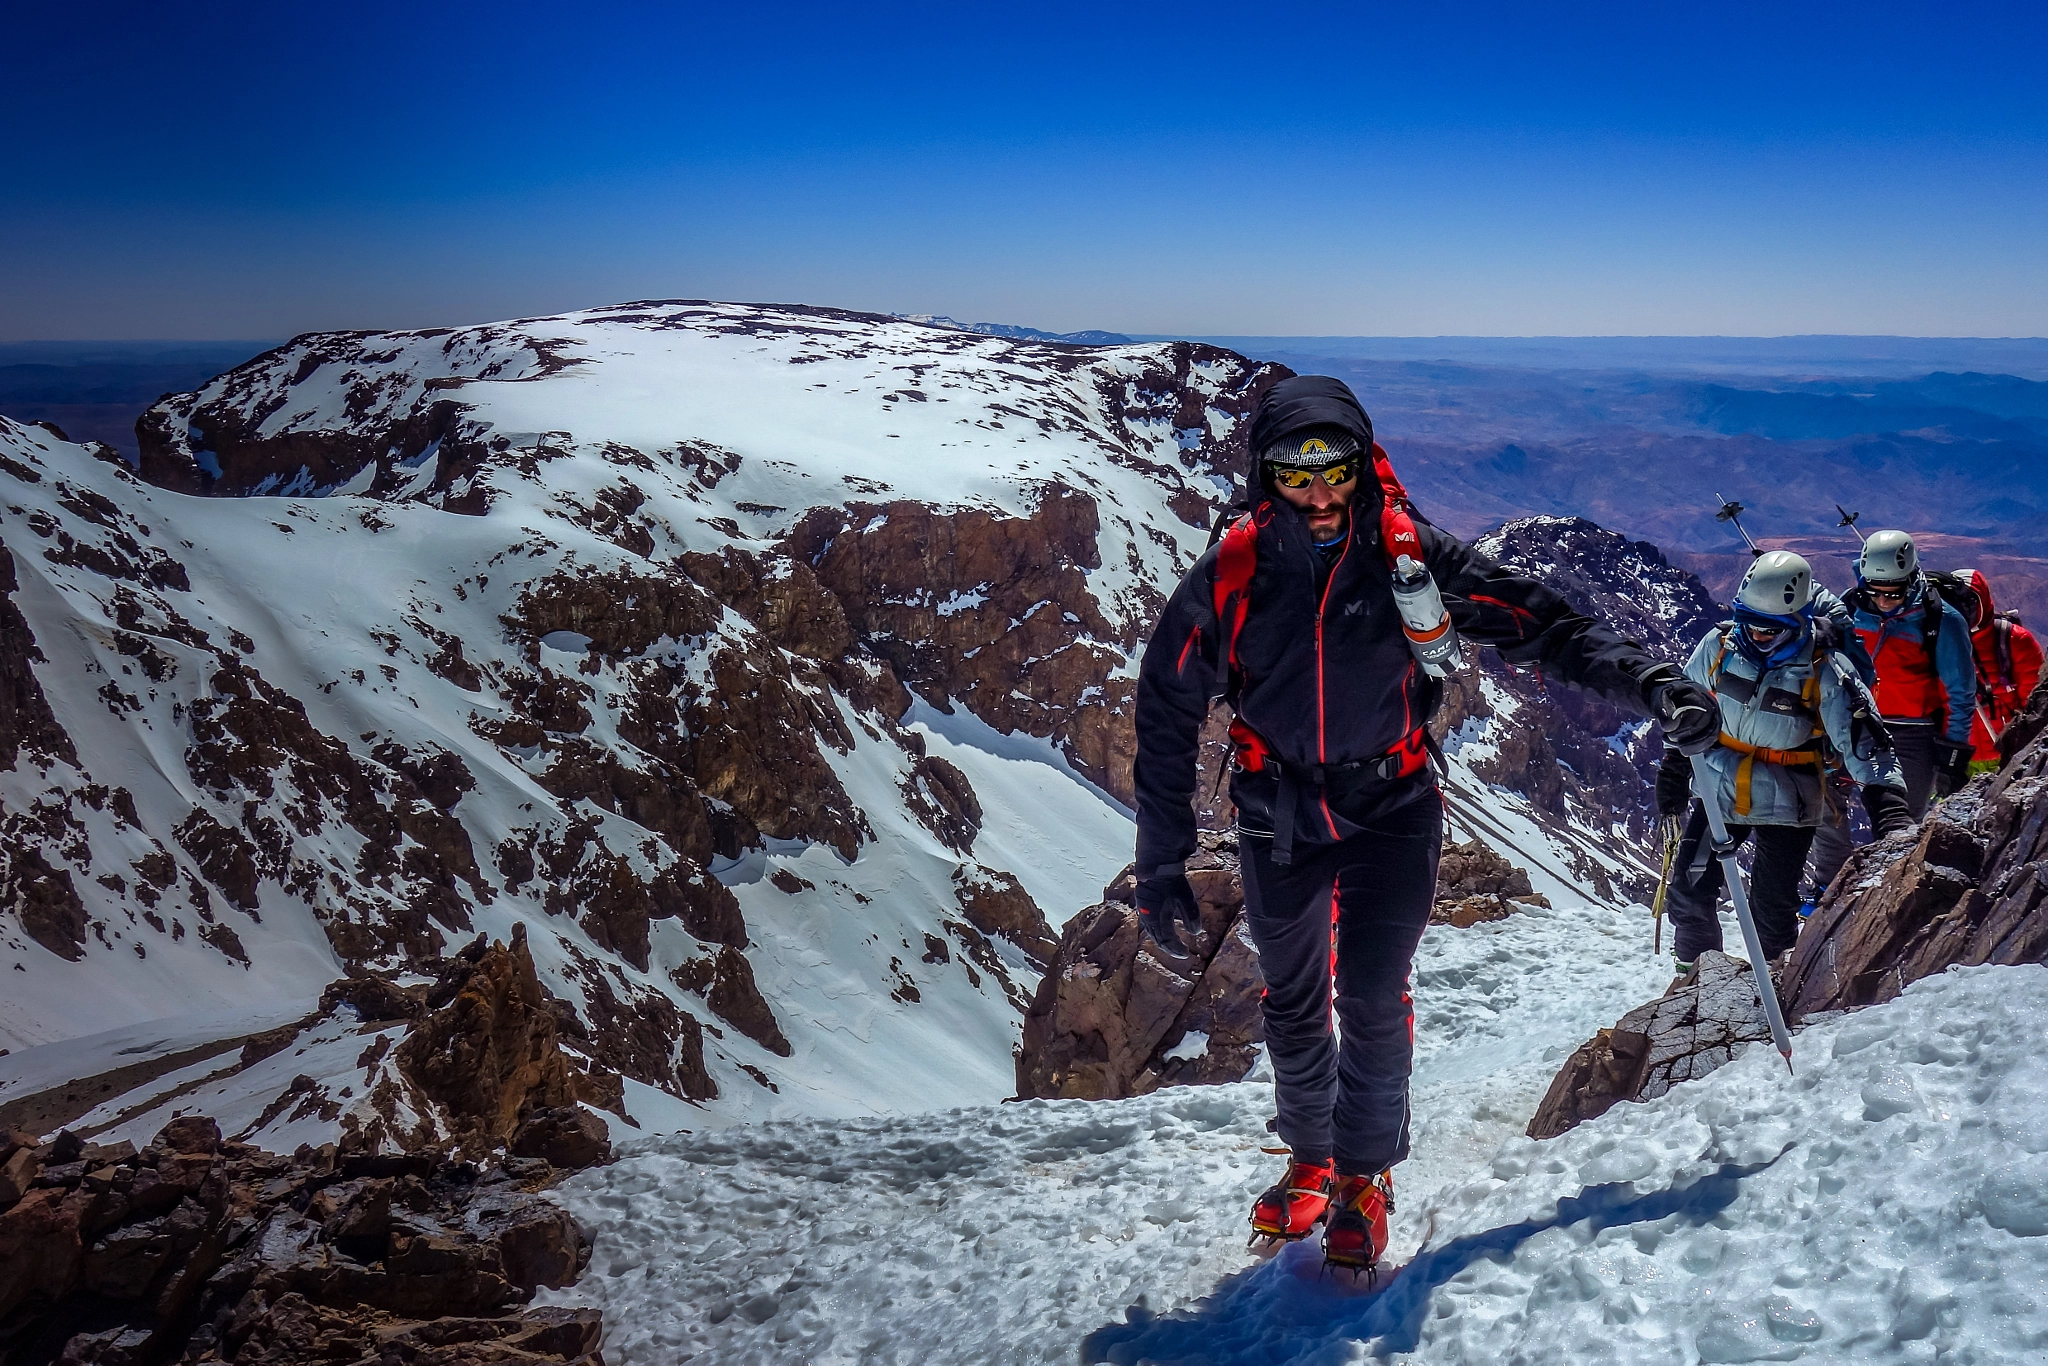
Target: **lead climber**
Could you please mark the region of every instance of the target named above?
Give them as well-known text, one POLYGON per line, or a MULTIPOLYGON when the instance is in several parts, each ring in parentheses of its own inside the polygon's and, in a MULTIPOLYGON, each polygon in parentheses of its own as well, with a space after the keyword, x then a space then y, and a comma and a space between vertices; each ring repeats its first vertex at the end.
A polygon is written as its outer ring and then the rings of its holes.
MULTIPOLYGON (((1761 948, 1768 960, 1792 946, 1798 933, 1799 884, 1815 834, 1839 796, 1827 773, 1838 764, 1854 780, 1879 837, 1912 827, 1905 782, 1875 702, 1857 670, 1817 632, 1815 585, 1805 558, 1779 549, 1756 558, 1736 593, 1732 617, 1703 636, 1686 666, 1686 674, 1716 696, 1720 739, 1706 754, 1716 790, 1699 798, 1716 802, 1737 845, 1755 835, 1757 850, 1749 891, 1761 948)), ((1695 770, 1677 746, 1667 745, 1657 783, 1658 812, 1668 819, 1692 812, 1678 851, 1667 899, 1680 975, 1689 973, 1699 953, 1723 947, 1718 908, 1724 888, 1722 865, 1709 846, 1707 813, 1692 798, 1695 770)))
POLYGON ((1247 923, 1260 955, 1266 1040, 1276 1079, 1277 1132, 1291 1158, 1280 1180, 1254 1204, 1253 1235, 1294 1241, 1326 1222, 1322 1247, 1329 1264, 1369 1272, 1386 1248, 1393 1166, 1408 1156, 1414 1016, 1408 987, 1411 961, 1433 905, 1443 817, 1426 726, 1463 637, 1632 708, 1688 717, 1689 730, 1712 729, 1713 695, 1538 583, 1500 567, 1423 519, 1408 500, 1355 395, 1336 378, 1300 375, 1274 385, 1253 414, 1242 510, 1174 591, 1143 655, 1136 700, 1137 906, 1147 933, 1167 955, 1183 956, 1178 924, 1199 924, 1183 861, 1195 850, 1198 731, 1216 699, 1232 705, 1233 778, 1247 923))

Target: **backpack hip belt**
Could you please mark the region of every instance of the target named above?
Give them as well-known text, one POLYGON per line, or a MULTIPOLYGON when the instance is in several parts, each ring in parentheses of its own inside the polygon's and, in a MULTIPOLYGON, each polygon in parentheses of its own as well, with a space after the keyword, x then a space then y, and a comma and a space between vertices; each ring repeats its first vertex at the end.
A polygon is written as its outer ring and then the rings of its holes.
POLYGON ((1420 770, 1428 761, 1427 728, 1418 726, 1396 745, 1372 758, 1335 764, 1284 764, 1268 752, 1259 771, 1270 772, 1279 784, 1275 808, 1272 859, 1277 866, 1291 866, 1293 850, 1293 832, 1300 793, 1305 786, 1322 794, 1331 778, 1342 775, 1368 773, 1386 783, 1420 770))
POLYGON ((1752 785, 1754 765, 1757 761, 1788 767, 1799 766, 1822 767, 1822 756, 1814 744, 1800 749, 1788 750, 1753 745, 1738 739, 1724 731, 1718 740, 1722 746, 1741 755, 1736 772, 1734 814, 1739 817, 1750 814, 1752 803, 1752 785))

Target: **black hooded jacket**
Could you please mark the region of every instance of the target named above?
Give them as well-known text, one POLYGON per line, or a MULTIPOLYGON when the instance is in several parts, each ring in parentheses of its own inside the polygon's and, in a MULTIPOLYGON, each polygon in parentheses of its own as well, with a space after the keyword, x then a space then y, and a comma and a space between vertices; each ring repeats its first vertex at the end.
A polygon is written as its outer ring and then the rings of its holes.
MULTIPOLYGON (((1141 662, 1136 703, 1137 865, 1141 875, 1182 860, 1195 850, 1194 794, 1199 731, 1214 699, 1224 698, 1235 710, 1240 762, 1231 783, 1242 831, 1271 834, 1281 791, 1276 769, 1297 776, 1292 839, 1296 847, 1340 841, 1433 787, 1419 741, 1441 690, 1416 664, 1401 628, 1380 536, 1381 494, 1367 467, 1351 505, 1346 540, 1319 584, 1318 558, 1303 515, 1263 485, 1257 452, 1300 427, 1333 423, 1353 433, 1368 452, 1374 440, 1370 421, 1345 384, 1327 377, 1296 377, 1274 386, 1254 418, 1246 481, 1257 550, 1231 669, 1216 600, 1219 548, 1213 545, 1181 582, 1162 615, 1141 662), (1349 765, 1397 754, 1394 776, 1349 765)), ((1421 554, 1463 639, 1498 647, 1505 658, 1590 689, 1632 710, 1645 711, 1642 678, 1657 662, 1635 643, 1576 611, 1556 592, 1494 563, 1416 516, 1421 554)))

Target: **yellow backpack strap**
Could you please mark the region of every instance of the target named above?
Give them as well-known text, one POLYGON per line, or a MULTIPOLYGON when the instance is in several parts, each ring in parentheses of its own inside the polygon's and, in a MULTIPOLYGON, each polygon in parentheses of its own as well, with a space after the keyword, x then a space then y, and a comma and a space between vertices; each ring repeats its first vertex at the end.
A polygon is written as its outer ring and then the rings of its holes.
POLYGON ((1735 786, 1734 816, 1746 817, 1751 811, 1753 767, 1756 759, 1754 753, 1744 753, 1738 764, 1735 786))

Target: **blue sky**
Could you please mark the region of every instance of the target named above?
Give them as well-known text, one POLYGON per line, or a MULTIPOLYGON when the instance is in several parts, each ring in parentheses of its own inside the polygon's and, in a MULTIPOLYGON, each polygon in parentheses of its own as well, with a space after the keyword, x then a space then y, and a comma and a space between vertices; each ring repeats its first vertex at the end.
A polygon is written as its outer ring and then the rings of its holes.
POLYGON ((1259 6, 1092 4, 833 6, 280 4, 50 6, 13 24, 0 118, 0 338, 272 337, 315 328, 446 325, 652 296, 776 300, 1144 333, 1439 335, 1880 333, 2007 336, 2048 332, 2048 6, 1259 6))

